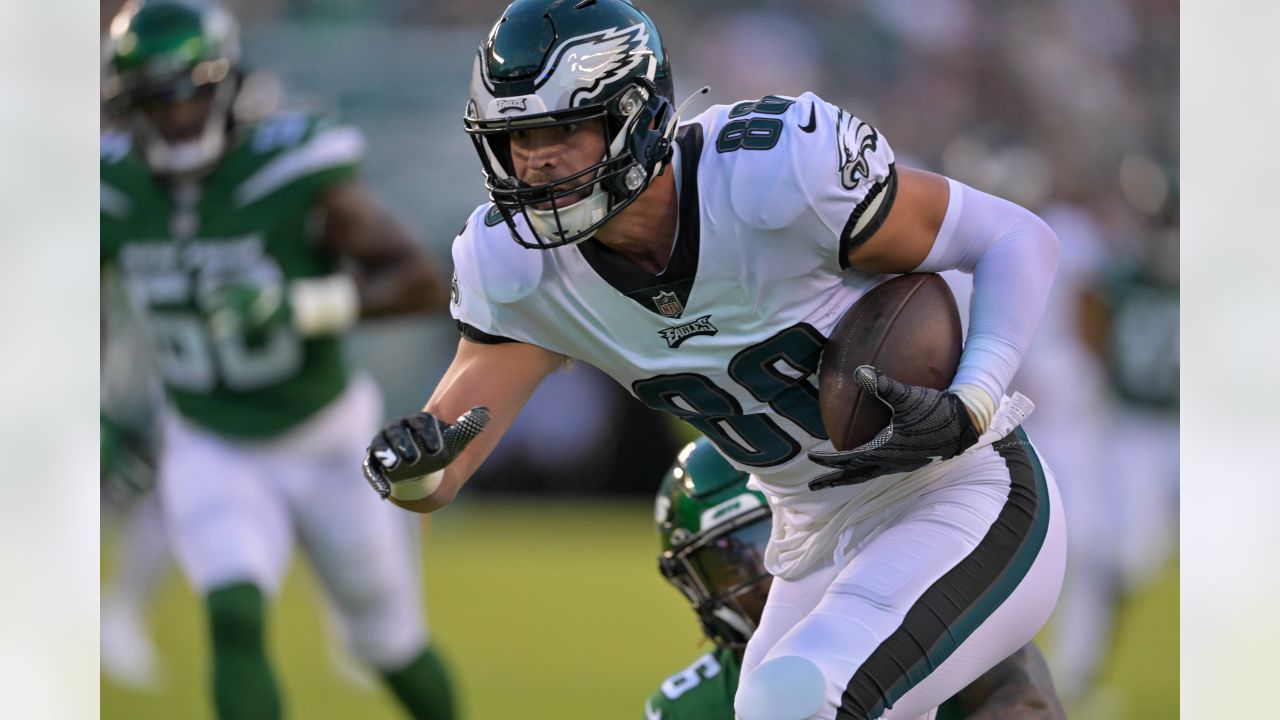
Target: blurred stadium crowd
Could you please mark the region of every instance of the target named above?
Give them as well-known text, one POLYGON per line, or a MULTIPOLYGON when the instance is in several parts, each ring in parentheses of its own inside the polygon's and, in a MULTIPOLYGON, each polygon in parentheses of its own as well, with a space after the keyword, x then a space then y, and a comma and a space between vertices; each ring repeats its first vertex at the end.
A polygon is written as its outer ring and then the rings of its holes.
MULTIPOLYGON (((1053 628, 1055 679, 1064 698, 1084 693, 1106 653, 1112 604, 1176 555, 1178 460, 1178 3, 1174 0, 794 0, 790 2, 649 0, 639 3, 661 28, 674 63, 679 99, 706 83, 712 92, 692 105, 687 118, 711 104, 812 90, 882 128, 904 164, 931 169, 1026 206, 1045 218, 1061 238, 1062 262, 1046 319, 1015 386, 1038 403, 1028 429, 1057 472, 1069 513, 1072 547, 1068 581, 1053 628)), ((397 217, 424 238, 435 257, 448 267, 450 241, 470 209, 484 200, 481 173, 460 122, 474 50, 505 1, 442 2, 427 0, 233 0, 227 3, 243 24, 246 60, 257 73, 252 87, 263 102, 315 104, 336 110, 367 133, 366 178, 397 217)), ((546 382, 468 491, 651 495, 689 431, 641 407, 599 372, 578 366, 546 382)), ((382 384, 390 416, 410 410, 427 395, 452 355, 458 334, 448 317, 393 322, 357 332, 356 355, 382 384)), ((121 1, 103 0, 103 30, 121 1)))

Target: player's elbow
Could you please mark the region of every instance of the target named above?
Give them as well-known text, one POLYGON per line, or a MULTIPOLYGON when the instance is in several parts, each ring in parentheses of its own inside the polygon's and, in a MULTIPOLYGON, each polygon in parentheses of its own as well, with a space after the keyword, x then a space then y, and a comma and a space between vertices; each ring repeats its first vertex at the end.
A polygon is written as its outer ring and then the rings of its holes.
POLYGON ((1052 271, 1056 271, 1060 249, 1060 241, 1055 231, 1038 215, 1028 210, 1024 210, 1025 214, 1024 223, 1027 227, 1026 233, 1029 243, 1033 246, 1035 254, 1044 263, 1050 267, 1052 271))
POLYGON ((991 267, 998 265, 1017 268, 1022 272, 1038 277, 1051 277, 1056 274, 1059 252, 1059 240, 1057 235, 1045 221, 1033 212, 1015 204, 1006 202, 1006 227, 977 259, 976 268, 991 267))

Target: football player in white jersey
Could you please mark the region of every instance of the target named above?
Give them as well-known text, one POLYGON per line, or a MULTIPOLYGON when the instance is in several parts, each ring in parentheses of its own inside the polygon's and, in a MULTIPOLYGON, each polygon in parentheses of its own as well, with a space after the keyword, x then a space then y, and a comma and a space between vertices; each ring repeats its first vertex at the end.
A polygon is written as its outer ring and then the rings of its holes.
POLYGON ((1018 426, 1032 404, 1004 393, 1034 333, 1056 267, 1057 239, 1031 212, 946 178, 898 166, 888 142, 875 127, 809 93, 714 106, 689 122, 679 122, 666 53, 651 20, 626 0, 519 0, 508 7, 478 50, 464 123, 479 153, 492 202, 475 210, 454 245, 455 277, 452 311, 463 332, 454 361, 422 412, 391 422, 373 439, 364 465, 376 491, 404 508, 427 513, 447 505, 496 443, 539 382, 570 358, 598 366, 649 406, 675 414, 701 431, 732 464, 748 472, 775 512, 765 566, 776 577, 760 625, 746 648, 734 709, 742 720, 928 717, 937 705, 1026 643, 1046 621, 1058 596, 1065 559, 1064 520, 1052 477, 1018 426), (893 423, 869 445, 835 452, 820 421, 815 375, 826 336, 854 301, 895 273, 952 270, 975 275, 969 330, 958 374, 946 392, 906 386, 867 366, 857 380, 893 409, 893 423))

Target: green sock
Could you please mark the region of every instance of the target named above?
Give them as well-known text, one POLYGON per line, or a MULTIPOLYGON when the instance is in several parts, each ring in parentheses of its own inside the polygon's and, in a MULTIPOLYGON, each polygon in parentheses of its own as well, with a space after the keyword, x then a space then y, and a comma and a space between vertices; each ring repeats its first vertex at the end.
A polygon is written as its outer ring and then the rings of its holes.
POLYGON ((213 652, 213 690, 216 713, 221 720, 276 720, 282 716, 280 692, 266 655, 264 622, 265 602, 261 589, 251 583, 239 583, 214 589, 206 598, 213 652))
POLYGON ((444 664, 433 648, 428 647, 418 656, 401 669, 391 672, 383 672, 383 677, 403 706, 415 720, 455 720, 455 707, 451 682, 444 664))

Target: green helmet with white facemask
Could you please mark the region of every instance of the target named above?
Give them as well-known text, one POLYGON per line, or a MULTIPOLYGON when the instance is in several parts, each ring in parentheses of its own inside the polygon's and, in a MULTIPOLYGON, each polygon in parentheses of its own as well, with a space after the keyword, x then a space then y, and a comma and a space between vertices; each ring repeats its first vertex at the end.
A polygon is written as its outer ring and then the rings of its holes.
POLYGON ((757 626, 771 578, 762 564, 771 529, 771 513, 764 495, 747 487, 749 475, 733 467, 721 457, 711 442, 703 438, 683 448, 663 482, 655 500, 655 519, 661 543, 660 572, 690 601, 708 637, 722 647, 742 649, 757 626))
POLYGON ((180 175, 202 173, 214 164, 227 148, 232 109, 241 84, 239 33, 235 19, 217 3, 200 0, 129 0, 111 22, 103 62, 103 100, 107 113, 125 122, 143 148, 148 165, 159 175, 180 175), (163 127, 158 119, 170 108, 183 103, 194 103, 198 113, 175 129, 163 127))

